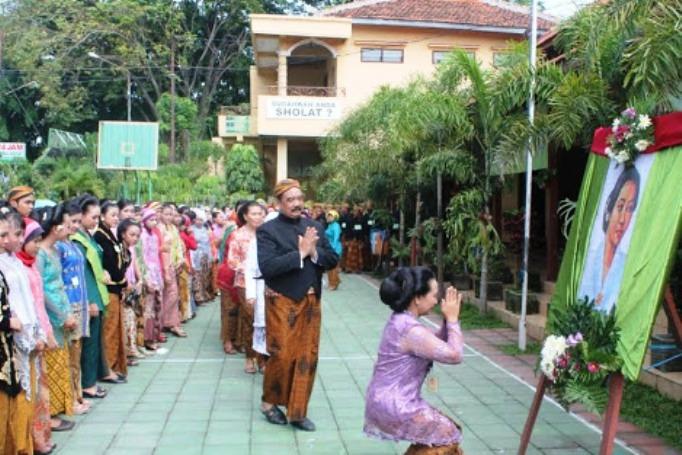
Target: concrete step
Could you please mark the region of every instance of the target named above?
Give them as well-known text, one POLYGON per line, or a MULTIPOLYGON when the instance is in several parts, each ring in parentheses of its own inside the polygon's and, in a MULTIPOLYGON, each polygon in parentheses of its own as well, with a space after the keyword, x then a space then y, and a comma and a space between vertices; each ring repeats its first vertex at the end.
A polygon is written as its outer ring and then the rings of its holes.
MULTIPOLYGON (((489 311, 499 319, 516 329, 519 325, 520 315, 507 310, 506 310, 504 301, 491 301, 489 304, 489 311)), ((527 335, 537 341, 543 340, 545 332, 546 316, 539 314, 534 315, 527 315, 526 322, 527 335)))

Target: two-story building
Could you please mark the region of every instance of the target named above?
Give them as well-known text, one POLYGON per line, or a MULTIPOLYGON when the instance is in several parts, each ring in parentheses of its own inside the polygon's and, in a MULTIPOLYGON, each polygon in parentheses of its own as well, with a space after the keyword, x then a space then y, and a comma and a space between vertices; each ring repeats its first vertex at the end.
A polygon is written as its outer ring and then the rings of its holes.
MULTIPOLYGON (((250 70, 250 108, 244 113, 233 107, 224 107, 217 118, 220 140, 228 147, 237 142, 253 143, 264 156, 266 176, 269 183, 286 176, 305 179, 312 166, 320 162, 318 140, 328 135, 347 113, 369 99, 381 85, 403 85, 416 75, 430 75, 449 51, 459 48, 469 52, 485 65, 493 65, 507 51, 509 40, 524 40, 529 26, 529 13, 527 8, 496 0, 360 0, 322 11, 318 16, 251 15, 251 23, 254 64, 250 70)), ((539 20, 540 32, 548 30, 554 23, 544 17, 539 20)))

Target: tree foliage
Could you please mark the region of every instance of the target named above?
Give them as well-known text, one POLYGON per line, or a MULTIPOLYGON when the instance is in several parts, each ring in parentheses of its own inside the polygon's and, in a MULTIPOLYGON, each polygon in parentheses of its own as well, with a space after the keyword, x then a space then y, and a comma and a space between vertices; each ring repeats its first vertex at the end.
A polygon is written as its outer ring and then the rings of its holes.
POLYGON ((214 129, 215 113, 222 104, 238 104, 249 99, 249 67, 251 63, 249 13, 303 13, 314 7, 338 2, 317 0, 142 0, 85 1, 81 0, 4 0, 0 17, 0 28, 4 33, 4 73, 0 79, 0 94, 15 89, 35 80, 38 87, 18 90, 10 97, 0 96, 0 135, 30 142, 32 158, 41 144, 33 142, 39 136, 47 137, 47 129, 51 127, 79 132, 94 131, 99 120, 126 119, 126 74, 130 73, 132 80, 132 115, 135 120, 164 121, 157 105, 165 93, 169 92, 171 78, 175 77, 178 100, 190 100, 195 106, 196 114, 187 117, 193 124, 190 129, 200 138, 210 137, 214 129), (175 57, 175 66, 171 68, 171 54, 175 57))
POLYGON ((225 162, 226 176, 225 183, 228 193, 244 193, 254 195, 262 192, 264 188, 264 176, 260 158, 255 148, 251 145, 235 144, 228 153, 225 162))
POLYGON ((580 73, 600 79, 604 85, 614 108, 614 113, 631 104, 643 111, 659 113, 671 110, 673 99, 682 96, 681 74, 682 70, 682 0, 614 0, 609 2, 597 2, 581 10, 573 17, 561 24, 556 43, 566 57, 566 64, 580 73))

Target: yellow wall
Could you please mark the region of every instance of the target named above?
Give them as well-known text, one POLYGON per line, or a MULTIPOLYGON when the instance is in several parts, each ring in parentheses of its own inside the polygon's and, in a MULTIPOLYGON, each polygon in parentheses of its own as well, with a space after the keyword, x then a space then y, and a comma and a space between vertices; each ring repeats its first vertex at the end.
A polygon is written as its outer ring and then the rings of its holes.
MULTIPOLYGON (((353 25, 349 37, 344 39, 344 22, 336 18, 289 18, 280 16, 271 21, 268 16, 253 16, 254 32, 279 38, 279 53, 286 54, 298 43, 312 37, 327 44, 337 52, 337 58, 329 63, 329 70, 336 66, 336 85, 340 90, 338 100, 346 114, 370 98, 375 91, 383 85, 401 86, 418 76, 432 77, 437 65, 433 64, 433 52, 458 48, 475 52, 476 58, 486 66, 492 65, 494 51, 504 51, 508 41, 520 37, 511 35, 436 29, 428 29, 387 26, 353 25), (361 62, 361 51, 363 47, 398 49, 403 49, 403 63, 381 63, 361 62), (285 35, 281 30, 290 30, 282 26, 289 20, 294 21, 299 28, 297 32, 285 35)), ((277 70, 272 68, 254 68, 251 73, 251 96, 252 122, 257 134, 312 137, 326 135, 339 121, 325 121, 268 119, 264 112, 259 112, 265 103, 258 97, 275 95, 267 86, 277 86, 277 70)), ((319 76, 325 69, 320 68, 316 73, 307 76, 301 72, 304 68, 289 68, 288 86, 300 85, 323 86, 319 76)), ((334 86, 331 74, 329 86, 334 86)))
POLYGON ((338 87, 345 87, 348 107, 356 106, 369 98, 380 86, 388 84, 394 86, 404 85, 417 76, 431 76, 437 66, 432 63, 432 54, 434 50, 442 50, 454 47, 475 51, 476 58, 485 65, 492 65, 494 50, 504 49, 508 40, 512 39, 511 35, 503 35, 441 30, 413 29, 401 27, 353 26, 352 38, 339 47, 338 68, 338 87), (377 63, 361 62, 361 47, 382 47, 382 44, 398 44, 404 42, 404 46, 398 45, 387 47, 393 49, 403 49, 404 63, 377 63))
MULTIPOLYGON (((259 62, 268 62, 269 67, 252 67, 250 75, 251 103, 251 137, 236 138, 243 141, 262 140, 267 137, 274 141, 267 149, 268 158, 277 160, 277 156, 285 158, 288 139, 324 137, 353 109, 369 99, 381 85, 403 86, 417 76, 431 77, 436 69, 433 59, 433 51, 445 51, 458 48, 474 52, 477 59, 486 66, 492 66, 494 52, 505 51, 509 40, 521 40, 521 36, 467 31, 367 25, 352 25, 351 19, 328 17, 307 17, 251 15, 254 46, 263 50, 256 56, 259 62), (277 96, 278 70, 284 60, 280 56, 292 54, 292 48, 298 43, 311 39, 325 44, 336 53, 336 58, 327 62, 326 70, 321 66, 312 74, 305 74, 304 67, 288 68, 287 86, 323 86, 320 74, 326 71, 329 75, 328 86, 339 88, 335 102, 341 113, 339 119, 281 118, 268 118, 264 107, 277 96), (403 63, 379 63, 361 62, 361 48, 403 49, 403 63)), ((270 171, 280 177, 287 172, 285 163, 277 163, 270 171)), ((293 51, 293 55, 324 53, 306 46, 293 51)), ((289 96, 288 99, 314 102, 331 98, 289 96)), ((229 142, 235 139, 224 138, 229 142)))

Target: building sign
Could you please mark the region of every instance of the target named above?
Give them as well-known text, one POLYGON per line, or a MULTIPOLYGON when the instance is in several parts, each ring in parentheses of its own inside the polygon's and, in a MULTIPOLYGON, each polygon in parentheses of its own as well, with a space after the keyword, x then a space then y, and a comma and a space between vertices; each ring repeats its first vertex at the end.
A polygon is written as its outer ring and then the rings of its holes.
POLYGON ((97 169, 124 170, 157 170, 159 130, 159 124, 155 122, 133 122, 111 121, 100 121, 99 126, 97 169))
POLYGON ((22 143, 0 142, 0 161, 7 162, 17 161, 26 159, 26 144, 22 143))
POLYGON ((332 98, 285 97, 273 97, 267 100, 267 118, 274 119, 300 119, 323 120, 333 120, 341 118, 341 107, 339 102, 332 98))
POLYGON ((248 134, 250 131, 250 116, 245 116, 229 115, 225 117, 225 133, 232 134, 248 134))

